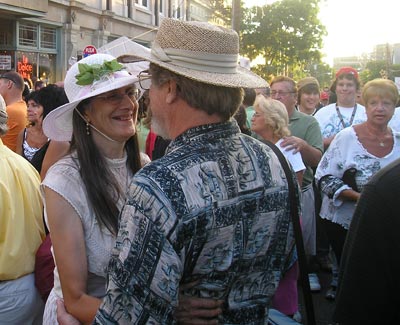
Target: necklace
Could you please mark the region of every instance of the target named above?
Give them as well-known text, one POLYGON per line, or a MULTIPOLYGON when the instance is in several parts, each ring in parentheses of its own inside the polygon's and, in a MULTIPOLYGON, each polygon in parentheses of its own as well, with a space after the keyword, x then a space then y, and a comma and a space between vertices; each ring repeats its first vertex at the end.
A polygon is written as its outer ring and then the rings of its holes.
POLYGON ((357 102, 355 105, 352 112, 351 117, 347 126, 346 123, 345 123, 342 115, 339 109, 339 107, 337 103, 336 102, 335 109, 336 107, 336 111, 343 128, 345 128, 352 125, 354 120, 355 115, 357 110, 357 102))
POLYGON ((386 146, 384 140, 385 142, 385 137, 387 133, 387 127, 383 136, 384 137, 380 139, 377 135, 373 134, 368 127, 369 126, 366 126, 367 132, 368 130, 369 135, 373 137, 377 140, 380 147, 384 147, 386 146))

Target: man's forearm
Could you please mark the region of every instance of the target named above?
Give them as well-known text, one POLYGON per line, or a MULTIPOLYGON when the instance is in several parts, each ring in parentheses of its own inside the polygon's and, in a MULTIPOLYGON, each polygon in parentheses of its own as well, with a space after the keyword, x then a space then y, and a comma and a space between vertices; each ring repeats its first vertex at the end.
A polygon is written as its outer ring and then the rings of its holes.
POLYGON ((322 152, 318 149, 311 146, 307 144, 301 152, 302 158, 305 164, 306 165, 312 167, 316 167, 318 164, 322 156, 322 152))

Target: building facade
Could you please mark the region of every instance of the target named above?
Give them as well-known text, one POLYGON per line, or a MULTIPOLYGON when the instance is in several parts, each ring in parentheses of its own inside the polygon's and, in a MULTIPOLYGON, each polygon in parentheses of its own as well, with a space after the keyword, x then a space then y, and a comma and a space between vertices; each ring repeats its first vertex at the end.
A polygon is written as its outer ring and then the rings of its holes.
POLYGON ((208 1, 192 0, 85 0, 78 1, 64 0, 40 0, 36 1, 20 0, 0 0, 0 73, 11 70, 15 70, 22 75, 28 85, 32 87, 35 80, 40 79, 49 84, 64 79, 66 71, 75 62, 85 56, 85 48, 92 46, 98 48, 115 39, 124 35, 148 47, 154 38, 159 22, 165 17, 173 17, 185 20, 192 20, 209 21, 211 16, 211 9, 208 1))

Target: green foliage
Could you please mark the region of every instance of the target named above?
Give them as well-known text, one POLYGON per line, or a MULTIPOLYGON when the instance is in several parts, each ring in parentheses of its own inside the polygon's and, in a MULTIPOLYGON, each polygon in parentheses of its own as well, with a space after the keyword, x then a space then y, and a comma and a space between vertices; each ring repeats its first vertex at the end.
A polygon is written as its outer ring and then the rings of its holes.
POLYGON ((91 84, 95 81, 100 80, 103 76, 123 69, 123 65, 118 62, 115 58, 114 60, 109 61, 105 61, 102 65, 98 64, 91 64, 91 65, 83 63, 78 63, 78 67, 79 73, 75 77, 77 80, 77 84, 82 86, 91 84))
POLYGON ((241 54, 253 60, 257 57, 262 56, 265 60, 265 65, 256 68, 257 72, 267 79, 272 75, 284 74, 294 77, 295 74, 300 74, 309 67, 310 62, 314 62, 319 65, 321 61, 321 53, 319 49, 322 47, 322 38, 326 34, 326 30, 318 18, 319 8, 319 0, 283 0, 261 7, 255 7, 247 9, 243 9, 243 16, 241 30, 241 54))
POLYGON ((372 60, 367 62, 364 69, 359 73, 361 84, 364 84, 374 79, 379 78, 386 78, 394 81, 395 77, 400 77, 400 64, 390 64, 385 60, 372 60))
POLYGON ((232 10, 231 1, 228 1, 230 5, 226 5, 226 1, 224 0, 210 0, 209 3, 212 13, 212 17, 217 18, 222 18, 225 22, 226 27, 231 25, 232 10))

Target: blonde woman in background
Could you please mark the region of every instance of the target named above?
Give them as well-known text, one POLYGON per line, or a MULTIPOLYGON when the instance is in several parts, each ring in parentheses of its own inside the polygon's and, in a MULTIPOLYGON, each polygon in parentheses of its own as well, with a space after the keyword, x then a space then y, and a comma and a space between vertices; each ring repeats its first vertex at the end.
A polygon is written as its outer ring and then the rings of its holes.
POLYGON ((277 145, 277 146, 285 156, 292 166, 296 174, 299 185, 301 187, 303 175, 305 168, 300 152, 295 153, 291 150, 286 150, 279 145, 286 136, 290 136, 290 132, 288 126, 289 120, 287 111, 283 103, 277 100, 258 95, 255 102, 255 112, 251 121, 251 130, 265 140, 269 141, 277 145))
MULTIPOLYGON (((251 130, 263 139, 273 143, 280 149, 291 165, 296 173, 299 187, 301 187, 304 172, 306 168, 303 162, 300 152, 295 152, 292 150, 285 150, 280 144, 286 136, 290 136, 290 132, 288 127, 289 119, 287 111, 283 103, 275 99, 267 98, 262 95, 257 95, 254 106, 255 112, 251 120, 251 130)), ((298 264, 294 260, 292 265, 280 282, 272 303, 272 307, 287 315, 293 317, 296 321, 300 321, 300 315, 298 309, 298 294, 297 290, 298 264)))

